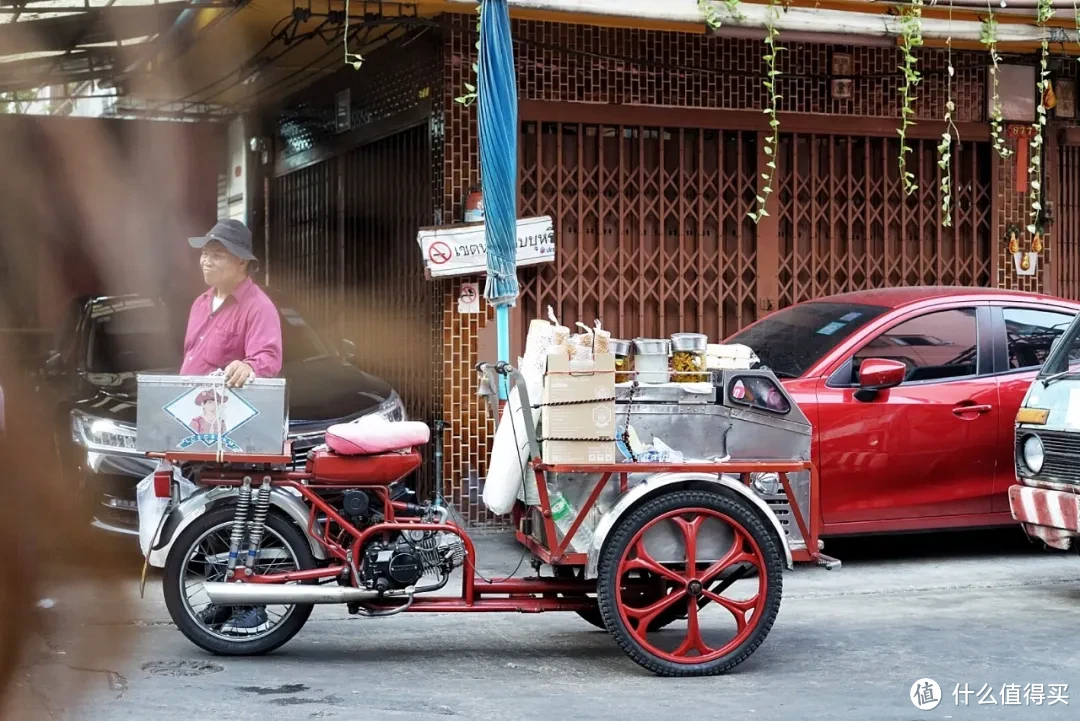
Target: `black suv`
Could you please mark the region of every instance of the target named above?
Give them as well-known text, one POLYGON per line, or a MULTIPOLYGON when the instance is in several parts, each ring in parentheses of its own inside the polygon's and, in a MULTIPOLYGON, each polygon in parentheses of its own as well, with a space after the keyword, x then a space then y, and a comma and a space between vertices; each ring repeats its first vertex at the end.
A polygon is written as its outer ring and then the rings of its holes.
MULTIPOLYGON (((136 295, 81 298, 73 307, 54 347, 37 374, 36 389, 56 410, 53 434, 65 479, 80 491, 96 527, 116 533, 138 535, 138 520, 135 485, 154 469, 154 462, 135 451, 137 374, 144 373, 176 374, 182 358, 183 338, 190 304, 136 295)), ((392 420, 405 420, 405 408, 399 395, 385 382, 355 367, 352 342, 343 341, 344 353, 331 347, 279 293, 267 292, 281 313, 284 357, 280 376, 288 380, 290 432, 295 466, 302 466, 308 449, 323 442, 325 430, 332 424, 351 421, 376 412, 392 420)))

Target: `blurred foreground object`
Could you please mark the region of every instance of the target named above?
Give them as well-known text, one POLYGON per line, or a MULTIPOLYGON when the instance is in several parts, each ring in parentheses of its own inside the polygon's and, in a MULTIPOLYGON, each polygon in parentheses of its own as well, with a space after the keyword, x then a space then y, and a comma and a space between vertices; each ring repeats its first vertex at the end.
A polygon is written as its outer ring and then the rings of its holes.
MULTIPOLYGON (((0 718, 41 718, 51 711, 46 707, 68 701, 78 688, 55 689, 55 662, 71 668, 107 669, 113 654, 120 652, 126 635, 122 633, 128 607, 121 595, 120 574, 124 561, 112 544, 86 524, 75 493, 64 487, 61 476, 55 472, 50 436, 37 430, 48 426, 41 408, 35 406, 26 384, 9 382, 18 375, 9 359, 0 356, 0 379, 4 379, 4 400, 8 421, 6 431, 0 435, 0 450, 10 466, 0 481, 0 545, 6 552, 0 571, 0 718), (39 670, 49 674, 49 685, 35 682, 39 670), (95 633, 95 622, 110 624, 95 633)), ((85 674, 63 673, 74 684, 96 680, 85 674)))

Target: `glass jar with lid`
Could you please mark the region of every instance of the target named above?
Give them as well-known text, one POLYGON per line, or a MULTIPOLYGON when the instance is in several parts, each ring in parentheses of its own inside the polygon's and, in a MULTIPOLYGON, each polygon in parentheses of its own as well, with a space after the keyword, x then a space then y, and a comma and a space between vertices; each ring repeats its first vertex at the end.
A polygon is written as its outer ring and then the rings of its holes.
POLYGON ((610 347, 615 359, 615 380, 616 384, 628 383, 632 378, 630 372, 633 370, 632 365, 632 345, 630 341, 612 339, 610 342, 610 347))
POLYGON ((706 370, 706 355, 708 343, 708 338, 705 334, 691 333, 679 333, 671 335, 671 345, 672 349, 671 362, 672 380, 681 383, 690 383, 705 382, 709 380, 709 375, 706 370))

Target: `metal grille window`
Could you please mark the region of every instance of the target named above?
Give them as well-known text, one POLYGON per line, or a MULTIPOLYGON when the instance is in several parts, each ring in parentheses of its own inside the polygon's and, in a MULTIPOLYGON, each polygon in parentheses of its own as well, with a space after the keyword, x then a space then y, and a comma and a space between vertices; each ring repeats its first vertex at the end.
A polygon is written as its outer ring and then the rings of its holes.
POLYGON ((324 162, 294 172, 274 180, 274 194, 270 268, 273 284, 287 291, 292 299, 302 307, 305 315, 317 328, 327 329, 336 319, 333 290, 336 285, 337 273, 333 264, 336 258, 337 202, 333 162, 324 162))
MULTIPOLYGON (((359 367, 389 383, 401 395, 410 419, 432 422, 436 396, 441 393, 438 377, 432 372, 441 349, 438 285, 426 280, 416 247, 416 229, 430 223, 433 202, 429 129, 425 123, 275 179, 272 186, 272 221, 269 264, 273 286, 284 290, 332 343, 345 337, 356 343, 359 367)), ((430 491, 431 465, 425 468, 418 491, 430 491)))

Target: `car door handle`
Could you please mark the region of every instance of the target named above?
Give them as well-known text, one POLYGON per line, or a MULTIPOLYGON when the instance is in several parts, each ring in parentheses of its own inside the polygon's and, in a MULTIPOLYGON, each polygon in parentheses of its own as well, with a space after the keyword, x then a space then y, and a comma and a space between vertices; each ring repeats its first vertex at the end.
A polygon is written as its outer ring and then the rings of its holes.
POLYGON ((954 407, 952 411, 955 415, 960 416, 970 414, 984 414, 991 411, 994 408, 990 405, 962 405, 954 407))

